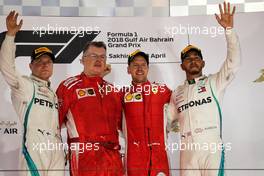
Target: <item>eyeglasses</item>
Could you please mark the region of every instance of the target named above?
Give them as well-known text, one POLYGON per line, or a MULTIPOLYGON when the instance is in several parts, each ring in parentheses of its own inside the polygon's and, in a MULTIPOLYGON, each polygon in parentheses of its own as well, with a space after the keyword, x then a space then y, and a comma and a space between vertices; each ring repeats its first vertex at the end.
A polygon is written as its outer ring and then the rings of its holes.
POLYGON ((83 56, 84 58, 87 57, 92 59, 95 60, 99 59, 106 60, 106 55, 99 55, 92 53, 90 54, 88 54, 83 56))

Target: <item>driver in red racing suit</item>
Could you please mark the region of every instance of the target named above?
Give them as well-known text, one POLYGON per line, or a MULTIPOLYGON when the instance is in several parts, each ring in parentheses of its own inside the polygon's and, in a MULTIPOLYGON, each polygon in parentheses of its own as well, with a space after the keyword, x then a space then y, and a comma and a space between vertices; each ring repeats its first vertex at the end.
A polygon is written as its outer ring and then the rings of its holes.
POLYGON ((104 73, 106 66, 106 45, 102 42, 91 42, 85 47, 81 61, 84 66, 84 70, 82 74, 69 78, 62 82, 58 88, 57 93, 60 105, 59 107, 60 125, 65 124, 67 128, 68 136, 68 142, 70 149, 70 170, 72 176, 119 176, 123 175, 123 170, 122 163, 119 151, 120 147, 118 137, 118 129, 120 125, 122 111, 120 95, 113 86, 102 79, 101 75, 104 73))
POLYGON ((127 176, 169 176, 169 166, 166 148, 166 120, 164 114, 164 105, 170 101, 171 91, 167 86, 163 84, 151 83, 147 80, 147 76, 149 67, 149 56, 144 52, 137 50, 128 57, 128 73, 131 74, 132 80, 132 86, 125 89, 123 97, 123 107, 125 116, 124 120, 125 124, 124 130, 127 144, 127 156, 126 160, 127 170, 127 176))

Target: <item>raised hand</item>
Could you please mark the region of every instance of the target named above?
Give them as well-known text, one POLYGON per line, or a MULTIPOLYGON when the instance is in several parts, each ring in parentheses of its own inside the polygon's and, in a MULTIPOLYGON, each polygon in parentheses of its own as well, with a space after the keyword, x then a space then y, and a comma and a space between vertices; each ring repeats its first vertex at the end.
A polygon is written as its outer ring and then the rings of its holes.
POLYGON ((226 29, 230 29, 233 28, 233 18, 235 11, 236 7, 234 6, 232 10, 232 14, 230 11, 230 5, 229 1, 226 5, 226 2, 223 3, 224 11, 221 4, 219 4, 220 16, 216 14, 215 15, 216 19, 221 26, 226 29))
POLYGON ((15 36, 17 32, 21 29, 23 22, 23 20, 20 20, 18 25, 17 22, 18 13, 14 12, 16 11, 11 11, 7 17, 6 16, 6 21, 7 31, 8 29, 7 34, 11 36, 15 36))
POLYGON ((101 76, 103 77, 110 73, 112 69, 110 64, 106 64, 106 65, 105 69, 101 76))

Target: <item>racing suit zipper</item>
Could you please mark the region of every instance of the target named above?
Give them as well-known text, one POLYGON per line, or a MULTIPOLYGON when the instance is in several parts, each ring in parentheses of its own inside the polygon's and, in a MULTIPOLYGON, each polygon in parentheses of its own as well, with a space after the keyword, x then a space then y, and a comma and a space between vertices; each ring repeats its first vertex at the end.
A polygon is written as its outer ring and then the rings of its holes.
MULTIPOLYGON (((196 85, 196 83, 194 84, 190 84, 192 85, 188 84, 187 97, 187 103, 186 101, 187 105, 190 99, 189 97, 191 93, 191 100, 192 98, 192 92, 193 94, 191 86, 194 85, 196 85)), ((190 108, 187 109, 189 120, 188 118, 189 122, 189 130, 191 133, 192 135, 192 130, 193 132, 192 127, 192 121, 191 117, 190 108)))
POLYGON ((97 83, 98 87, 98 92, 100 93, 99 102, 100 100, 101 111, 102 109, 104 116, 107 118, 105 119, 107 122, 107 126, 106 124, 107 131, 111 131, 111 126, 110 128, 111 120, 108 115, 107 111, 104 107, 103 100, 104 96, 104 92, 106 92, 102 89, 104 88, 104 84, 100 85, 101 84, 97 83))
POLYGON ((151 174, 152 166, 152 144, 150 138, 150 130, 148 127, 147 131, 148 129, 148 144, 150 151, 149 163, 148 176, 152 175, 151 174))

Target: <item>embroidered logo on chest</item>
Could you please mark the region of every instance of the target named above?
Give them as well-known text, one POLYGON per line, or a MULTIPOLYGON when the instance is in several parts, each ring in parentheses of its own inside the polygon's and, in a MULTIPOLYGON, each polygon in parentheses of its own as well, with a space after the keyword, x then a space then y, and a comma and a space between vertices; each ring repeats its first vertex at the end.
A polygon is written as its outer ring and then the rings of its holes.
POLYGON ((142 94, 140 93, 134 93, 134 101, 137 102, 142 102, 143 98, 142 99, 142 94))
POLYGON ((200 80, 198 83, 198 93, 202 93, 207 91, 206 88, 205 84, 205 80, 200 80))
POLYGON ((124 99, 125 103, 130 102, 142 102, 143 100, 142 94, 140 93, 131 93, 129 92, 125 94, 124 99))
POLYGON ((132 102, 133 100, 133 95, 131 93, 127 93, 124 98, 125 100, 125 102, 132 102))
POLYGON ((158 86, 152 86, 152 92, 155 94, 159 93, 158 92, 158 86))
POLYGON ((86 88, 82 89, 76 89, 76 91, 78 99, 90 96, 96 96, 96 94, 93 88, 86 88))

